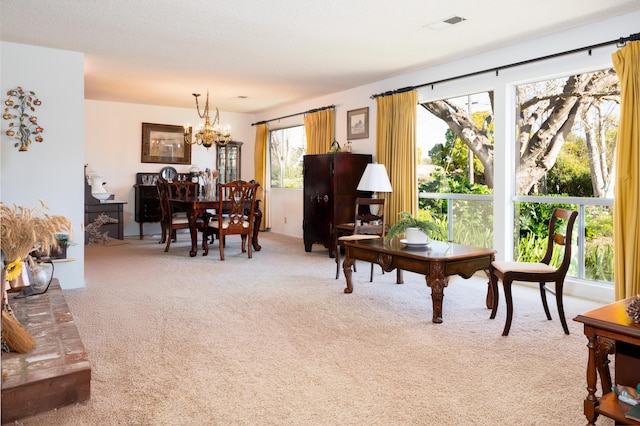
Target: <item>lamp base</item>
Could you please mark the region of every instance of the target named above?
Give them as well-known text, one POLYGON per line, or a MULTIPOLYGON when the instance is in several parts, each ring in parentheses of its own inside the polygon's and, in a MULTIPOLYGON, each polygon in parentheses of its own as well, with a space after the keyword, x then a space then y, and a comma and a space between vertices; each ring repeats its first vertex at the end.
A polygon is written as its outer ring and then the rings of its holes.
MULTIPOLYGON (((371 214, 377 216, 379 212, 379 205, 370 205, 369 208, 371 214)), ((376 199, 378 198, 376 193, 374 192, 371 197, 372 199, 376 199)))

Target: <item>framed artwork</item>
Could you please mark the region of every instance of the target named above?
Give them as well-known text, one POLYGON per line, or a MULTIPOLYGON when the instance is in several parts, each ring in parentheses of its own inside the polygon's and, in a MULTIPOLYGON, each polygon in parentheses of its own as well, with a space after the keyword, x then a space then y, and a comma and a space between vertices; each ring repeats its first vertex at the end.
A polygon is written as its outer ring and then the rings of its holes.
MULTIPOLYGON (((141 163, 191 164, 191 144, 185 143, 185 129, 183 126, 148 123, 142 123, 142 138, 141 163)), ((191 127, 189 127, 187 138, 191 139, 191 127)))
POLYGON ((369 138, 369 107, 348 111, 347 112, 347 140, 369 138))

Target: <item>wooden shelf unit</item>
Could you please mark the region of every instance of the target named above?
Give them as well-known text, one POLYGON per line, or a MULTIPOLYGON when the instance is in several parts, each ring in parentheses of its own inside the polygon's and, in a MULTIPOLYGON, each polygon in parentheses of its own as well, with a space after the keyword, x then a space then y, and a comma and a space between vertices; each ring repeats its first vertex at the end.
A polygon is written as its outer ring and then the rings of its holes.
MULTIPOLYGON (((139 238, 143 240, 143 223, 152 223, 160 221, 160 207, 157 189, 156 185, 143 183, 143 176, 150 181, 159 178, 160 173, 148 172, 138 172, 136 175, 136 183, 134 184, 135 198, 135 221, 139 223, 139 238)), ((179 179, 191 179, 190 173, 178 173, 179 179)))
POLYGON ((633 298, 629 298, 596 309, 577 316, 574 320, 584 324, 584 333, 588 339, 589 354, 587 368, 587 386, 588 394, 584 401, 584 412, 589 425, 595 425, 596 419, 601 415, 614 419, 619 424, 640 425, 640 422, 626 418, 625 414, 632 406, 619 401, 614 392, 608 392, 600 398, 596 397, 597 371, 598 338, 612 339, 615 343, 615 369, 614 384, 636 387, 640 380, 640 325, 633 322, 626 312, 626 308, 633 298))

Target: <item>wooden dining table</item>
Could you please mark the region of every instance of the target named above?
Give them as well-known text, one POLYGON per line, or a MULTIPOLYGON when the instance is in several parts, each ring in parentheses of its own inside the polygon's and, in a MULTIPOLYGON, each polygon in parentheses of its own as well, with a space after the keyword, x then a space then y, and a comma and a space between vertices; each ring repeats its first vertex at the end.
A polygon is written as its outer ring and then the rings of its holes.
MULTIPOLYGON (((192 246, 189 255, 192 257, 196 256, 198 245, 197 236, 198 232, 197 227, 197 218, 206 216, 206 211, 212 209, 217 209, 221 206, 218 197, 208 198, 200 196, 190 196, 182 198, 170 198, 170 203, 173 210, 186 211, 188 219, 192 246)), ((254 251, 261 251, 258 238, 262 219, 262 212, 260 209, 259 199, 255 201, 253 232, 252 237, 252 246, 254 251)), ((231 209, 231 201, 223 201, 223 212, 227 209, 231 209)))

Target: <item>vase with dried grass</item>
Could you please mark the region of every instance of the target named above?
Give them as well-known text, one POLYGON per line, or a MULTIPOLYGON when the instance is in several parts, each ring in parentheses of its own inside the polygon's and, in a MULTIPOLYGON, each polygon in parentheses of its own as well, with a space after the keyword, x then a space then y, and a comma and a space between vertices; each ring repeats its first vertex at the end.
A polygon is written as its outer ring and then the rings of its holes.
POLYGON ((205 171, 199 171, 199 177, 201 178, 203 187, 203 194, 205 198, 215 198, 216 194, 216 179, 218 178, 219 174, 218 170, 206 168, 205 171))
POLYGON ((56 234, 60 232, 72 233, 71 222, 64 216, 47 214, 44 210, 48 208, 44 202, 40 201, 42 207, 34 208, 14 205, 10 206, 0 202, 0 248, 3 256, 2 269, 2 317, 3 341, 9 349, 22 352, 30 350, 30 336, 24 331, 13 315, 9 305, 7 292, 20 290, 19 287, 29 282, 28 274, 33 262, 30 255, 32 251, 48 252, 58 245, 56 234), (7 331, 12 333, 9 337, 13 342, 6 340, 5 325, 7 331))

